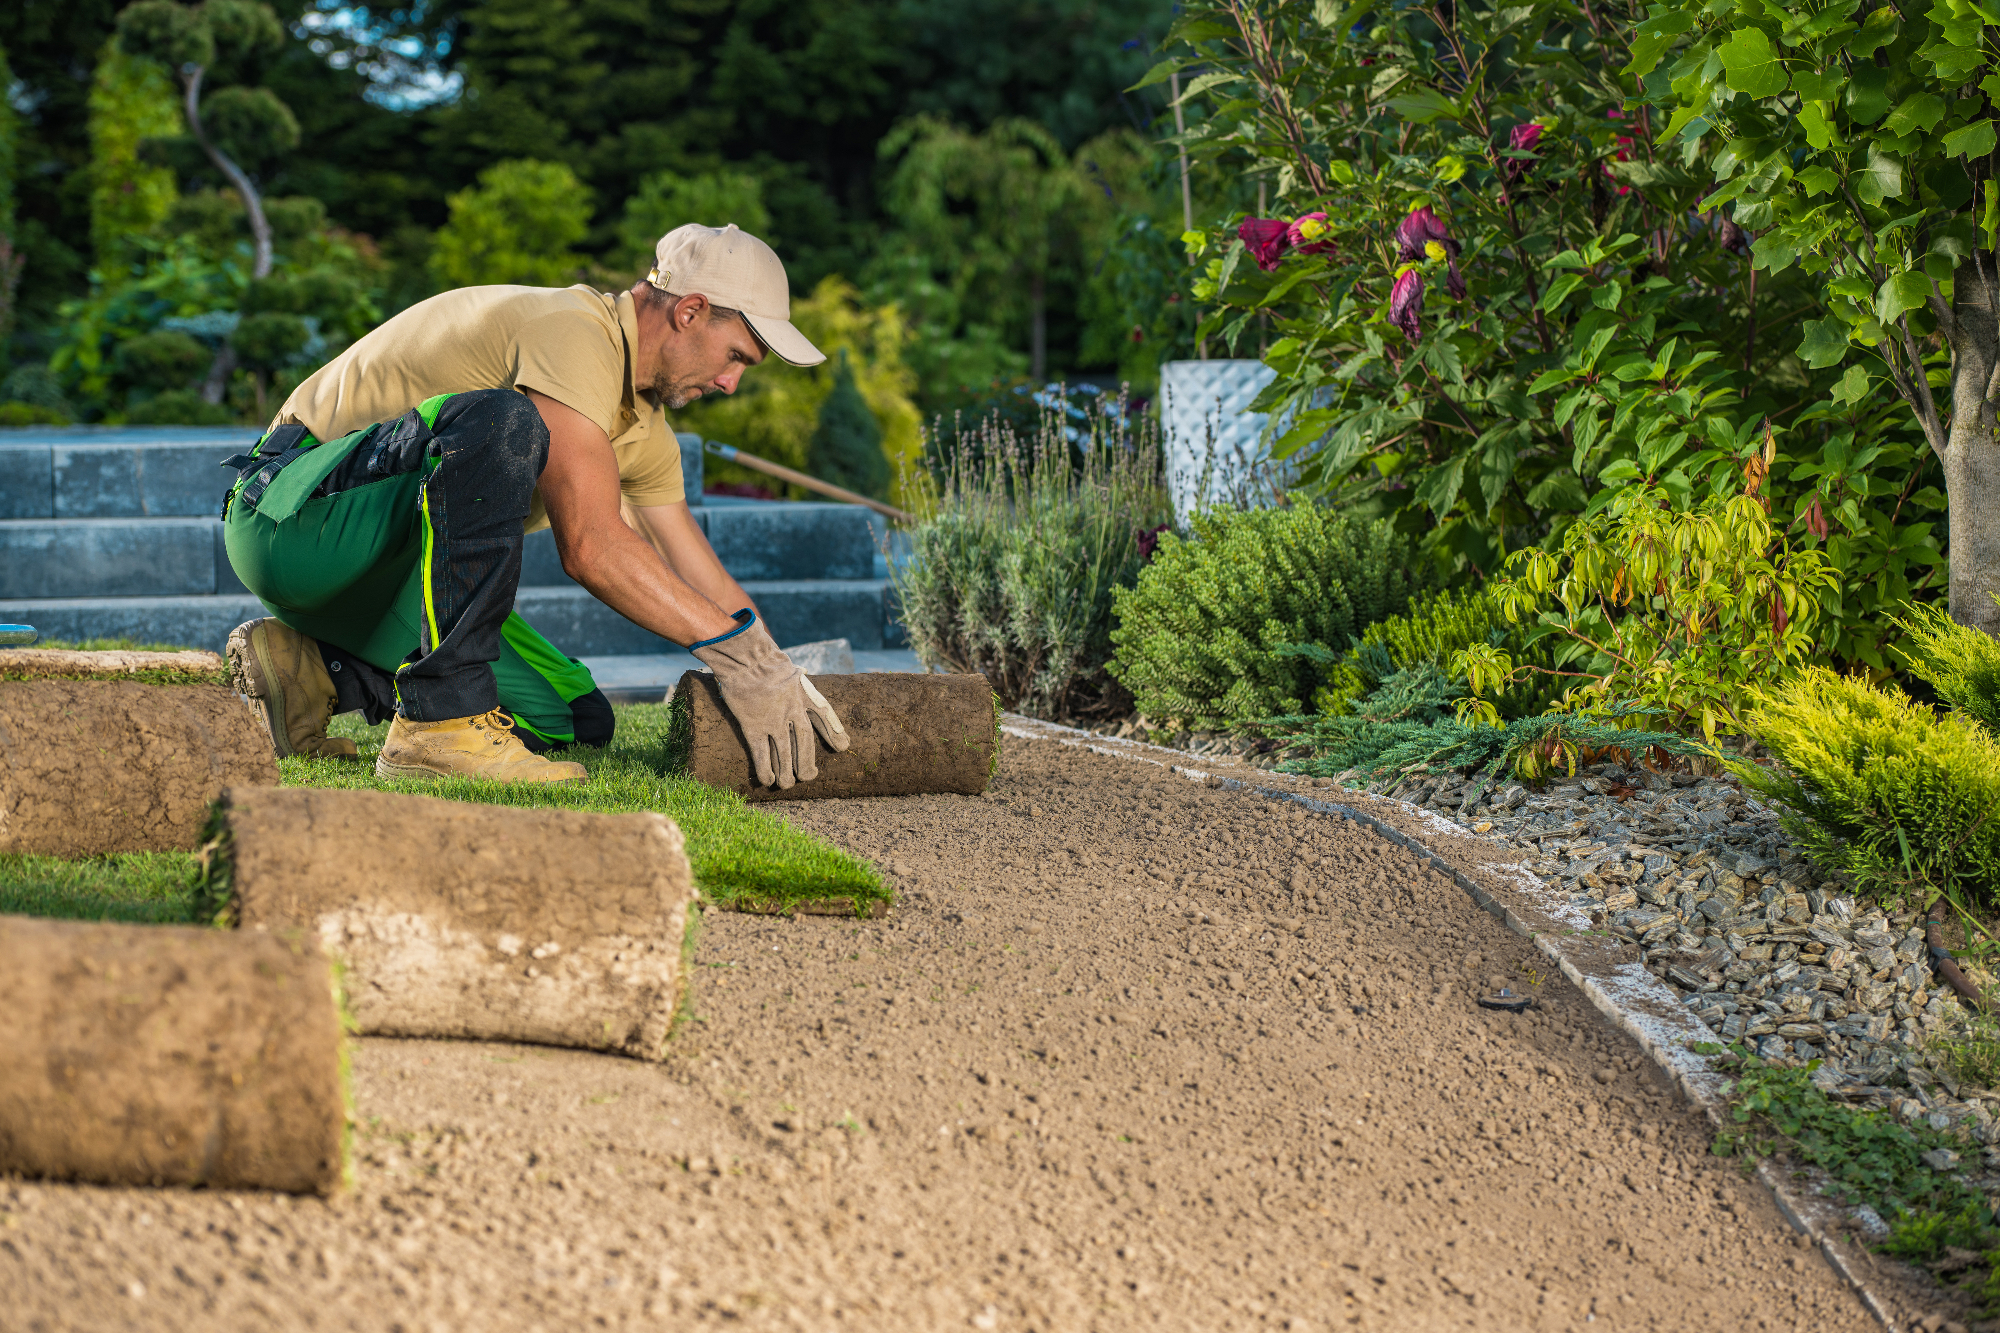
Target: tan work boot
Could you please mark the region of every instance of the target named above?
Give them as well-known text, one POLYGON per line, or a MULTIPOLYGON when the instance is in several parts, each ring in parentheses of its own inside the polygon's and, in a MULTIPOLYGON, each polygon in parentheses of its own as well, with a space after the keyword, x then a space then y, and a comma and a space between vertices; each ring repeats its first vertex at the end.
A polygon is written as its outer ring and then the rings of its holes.
POLYGON ((419 778, 458 777, 501 782, 551 783, 588 780, 587 770, 579 763, 551 761, 526 749, 512 729, 512 718, 497 708, 481 716, 430 722, 413 721, 397 714, 374 766, 378 778, 419 778))
POLYGON ((336 703, 336 693, 316 641, 270 617, 241 624, 228 637, 226 652, 231 685, 251 702, 252 711, 258 715, 278 756, 301 755, 311 757, 350 758, 358 754, 354 740, 329 737, 326 729, 336 703))

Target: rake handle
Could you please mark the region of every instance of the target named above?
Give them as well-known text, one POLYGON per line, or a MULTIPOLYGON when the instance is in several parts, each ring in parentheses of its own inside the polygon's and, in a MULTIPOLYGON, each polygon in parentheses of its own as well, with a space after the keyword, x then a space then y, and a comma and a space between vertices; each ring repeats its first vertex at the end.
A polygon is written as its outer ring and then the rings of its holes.
POLYGON ((897 522, 911 524, 916 520, 908 512, 848 490, 717 441, 704 441, 704 449, 724 460, 735 463, 844 502, 862 505, 897 522))

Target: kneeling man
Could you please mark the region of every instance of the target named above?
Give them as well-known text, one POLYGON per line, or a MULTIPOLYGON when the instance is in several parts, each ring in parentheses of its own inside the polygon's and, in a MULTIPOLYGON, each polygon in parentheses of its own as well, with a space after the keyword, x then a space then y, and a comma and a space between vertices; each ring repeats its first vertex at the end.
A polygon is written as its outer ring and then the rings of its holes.
POLYGON ((685 503, 677 440, 664 415, 709 392, 729 393, 768 350, 796 366, 826 359, 791 323, 784 267, 767 244, 736 229, 685 225, 660 240, 653 270, 624 294, 500 285, 459 289, 422 301, 369 333, 295 389, 254 452, 228 461, 240 471, 223 508, 230 564, 271 613, 232 632, 227 651, 236 685, 260 710, 278 754, 354 755, 354 744, 325 734, 332 714, 359 709, 372 722, 394 717, 375 770, 383 777, 448 776, 535 783, 585 780, 581 764, 550 761, 540 753, 555 744, 609 742, 612 710, 587 671, 513 612, 526 533, 551 527, 565 572, 599 599, 645 629, 687 647, 709 668, 752 749, 759 781, 784 787, 816 776, 813 730, 836 752, 849 743, 835 711, 774 643, 746 593, 721 566, 685 503), (621 500, 645 534, 621 520, 621 500))

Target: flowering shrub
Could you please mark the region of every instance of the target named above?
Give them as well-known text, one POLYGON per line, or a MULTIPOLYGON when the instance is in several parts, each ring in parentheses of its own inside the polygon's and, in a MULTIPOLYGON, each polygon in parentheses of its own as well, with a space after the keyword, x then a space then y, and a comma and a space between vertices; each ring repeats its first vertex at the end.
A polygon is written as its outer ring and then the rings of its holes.
POLYGON ((1206 336, 1240 352, 1245 331, 1270 338, 1263 357, 1279 374, 1257 405, 1291 423, 1273 452, 1301 460, 1300 488, 1360 513, 1393 516, 1461 574, 1489 576, 1523 545, 1559 550, 1565 530, 1630 485, 1657 489, 1678 509, 1737 492, 1753 463, 1774 536, 1823 553, 1844 583, 1824 592, 1823 652, 1881 674, 1887 607, 1938 588, 1942 471, 1905 414, 1882 410, 1892 371, 1878 356, 1852 348, 1840 374, 1800 363, 1796 326, 1818 313, 1819 288, 1798 270, 1753 270, 1754 235, 1706 199, 1713 161, 1729 152, 1716 137, 1662 141, 1665 125, 1629 74, 1635 33, 1621 13, 1555 4, 1420 3, 1353 18, 1300 0, 1186 5, 1157 77, 1199 65, 1189 105, 1212 107, 1183 136, 1193 157, 1267 180, 1277 204, 1266 218, 1231 217, 1189 236, 1206 336))

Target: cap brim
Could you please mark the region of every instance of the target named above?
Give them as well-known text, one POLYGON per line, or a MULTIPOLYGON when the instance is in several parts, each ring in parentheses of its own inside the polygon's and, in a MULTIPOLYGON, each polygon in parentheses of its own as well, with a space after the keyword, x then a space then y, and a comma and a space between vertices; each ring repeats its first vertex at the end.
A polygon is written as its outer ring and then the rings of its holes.
POLYGON ((788 321, 756 316, 744 310, 743 317, 767 348, 789 364, 802 367, 816 366, 827 360, 827 356, 818 349, 788 321))

